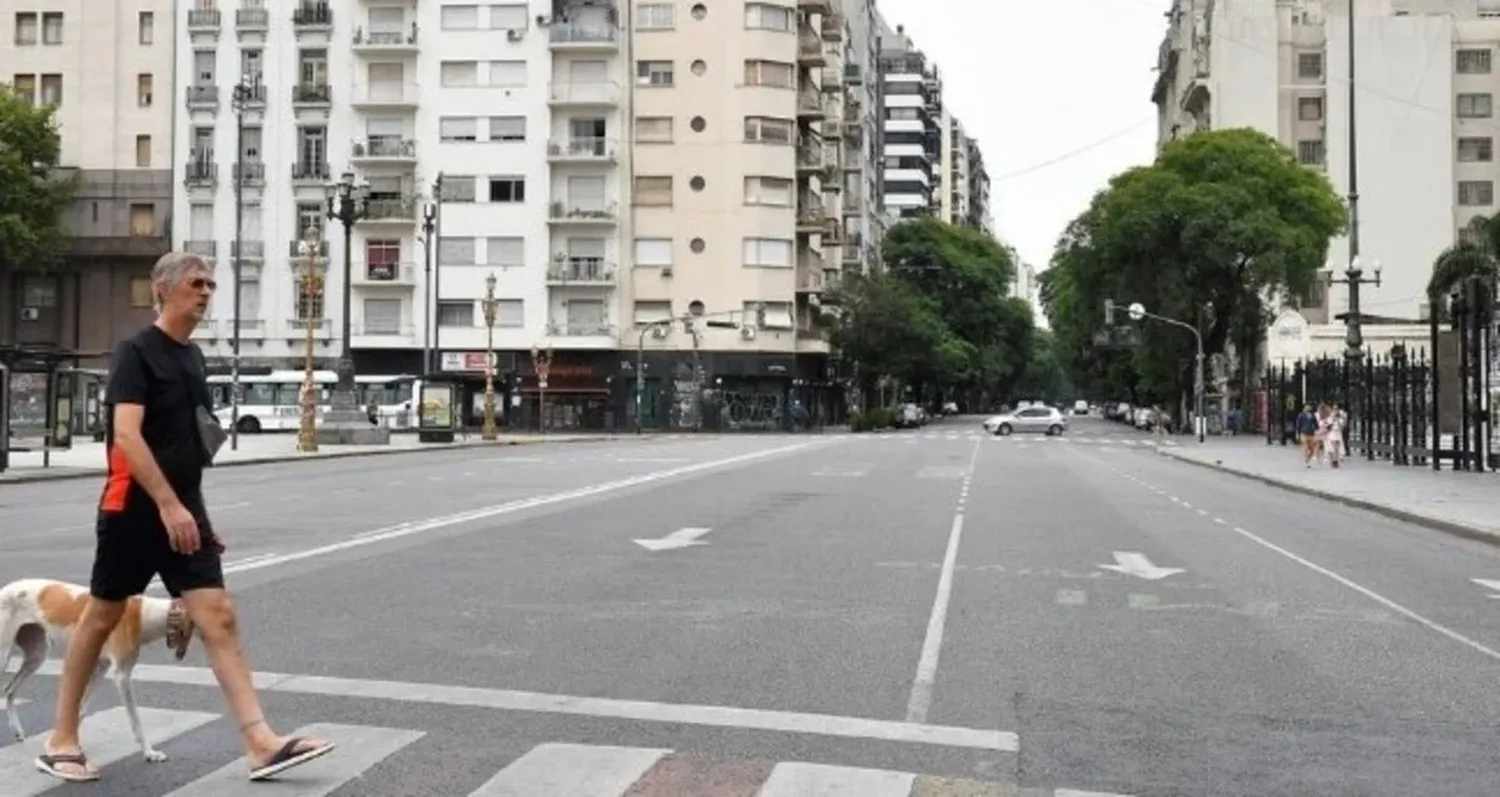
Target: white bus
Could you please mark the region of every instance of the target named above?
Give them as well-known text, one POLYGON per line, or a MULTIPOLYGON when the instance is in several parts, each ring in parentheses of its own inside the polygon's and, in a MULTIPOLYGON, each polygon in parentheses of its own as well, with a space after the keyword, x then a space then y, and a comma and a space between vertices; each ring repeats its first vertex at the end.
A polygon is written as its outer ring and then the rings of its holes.
MULTIPOLYGON (((239 431, 243 433, 294 431, 300 427, 300 395, 306 372, 299 370, 278 370, 267 373, 239 376, 241 399, 238 414, 239 431)), ((379 411, 380 422, 394 429, 414 428, 413 396, 417 394, 420 379, 407 375, 358 375, 355 380, 359 406, 363 410, 373 402, 379 411)), ((231 404, 232 378, 225 373, 207 377, 218 420, 227 428, 231 422, 232 410, 231 404)), ((314 379, 319 391, 319 414, 329 410, 331 393, 338 379, 334 371, 314 371, 314 379)))

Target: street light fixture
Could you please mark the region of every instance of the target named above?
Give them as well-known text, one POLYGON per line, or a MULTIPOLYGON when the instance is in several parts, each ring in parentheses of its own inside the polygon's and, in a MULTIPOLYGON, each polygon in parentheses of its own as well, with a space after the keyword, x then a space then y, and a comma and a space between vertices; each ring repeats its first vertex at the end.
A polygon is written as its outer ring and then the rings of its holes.
POLYGON ((322 303, 323 279, 318 270, 320 235, 317 227, 310 227, 306 230, 302 246, 304 257, 304 271, 301 282, 300 297, 303 308, 302 315, 306 330, 304 361, 304 378, 301 394, 301 412, 297 450, 305 452, 316 452, 318 448, 316 425, 316 415, 318 404, 318 390, 315 378, 315 328, 321 324, 323 316, 322 303))
MULTIPOLYGON (((327 218, 342 223, 344 235, 341 336, 341 349, 336 368, 337 380, 330 401, 330 411, 325 418, 325 428, 348 429, 366 426, 368 421, 359 407, 355 384, 355 366, 352 358, 351 337, 352 272, 352 233, 354 224, 369 215, 369 188, 367 184, 357 183, 353 172, 345 171, 338 182, 327 186, 327 218)), ((329 442, 353 442, 354 435, 335 432, 329 442)))
POLYGON ((493 337, 496 318, 498 301, 495 295, 497 278, 492 272, 486 279, 486 292, 483 304, 483 310, 487 333, 485 392, 484 397, 482 439, 486 441, 493 441, 497 439, 497 433, 495 412, 494 375, 496 362, 493 337))
POLYGON ((231 419, 230 440, 231 450, 238 450, 239 428, 239 411, 241 400, 240 370, 241 360, 242 259, 244 246, 242 241, 243 215, 243 194, 247 166, 244 146, 245 114, 251 104, 264 101, 264 90, 261 85, 259 72, 245 75, 233 88, 231 95, 231 108, 236 117, 236 156, 233 172, 234 186, 235 230, 232 251, 232 293, 233 313, 231 339, 231 419))
POLYGON ((542 347, 533 344, 530 351, 531 357, 538 381, 539 400, 538 411, 538 432, 545 432, 545 400, 548 378, 553 358, 553 352, 550 346, 542 347))

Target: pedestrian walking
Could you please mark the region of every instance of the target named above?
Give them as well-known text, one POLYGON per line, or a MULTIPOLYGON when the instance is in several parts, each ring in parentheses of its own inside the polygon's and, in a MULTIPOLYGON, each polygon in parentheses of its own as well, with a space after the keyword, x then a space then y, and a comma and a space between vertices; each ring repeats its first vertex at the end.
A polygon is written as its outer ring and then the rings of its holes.
POLYGON ((1318 441, 1317 434, 1319 426, 1319 421, 1311 404, 1307 404, 1295 420, 1295 429, 1300 442, 1302 459, 1305 467, 1310 469, 1314 458, 1318 453, 1318 441))
POLYGON ((259 780, 328 753, 335 745, 325 740, 281 737, 267 724, 242 650, 235 609, 225 588, 221 559, 224 545, 211 526, 202 490, 202 476, 225 437, 213 416, 203 353, 189 338, 206 313, 216 287, 211 269, 195 254, 171 251, 156 262, 150 278, 158 314, 155 323, 120 343, 113 352, 105 398, 107 478, 97 509, 95 553, 89 595, 66 652, 51 734, 35 764, 42 771, 67 781, 97 781, 98 769, 87 761, 79 731, 84 691, 97 667, 103 646, 120 621, 130 597, 142 594, 155 575, 182 605, 204 644, 207 656, 229 706, 238 721, 251 779, 259 780))
POLYGON ((1345 433, 1347 425, 1347 414, 1340 405, 1335 404, 1330 407, 1324 444, 1330 466, 1334 468, 1339 468, 1346 452, 1345 433))

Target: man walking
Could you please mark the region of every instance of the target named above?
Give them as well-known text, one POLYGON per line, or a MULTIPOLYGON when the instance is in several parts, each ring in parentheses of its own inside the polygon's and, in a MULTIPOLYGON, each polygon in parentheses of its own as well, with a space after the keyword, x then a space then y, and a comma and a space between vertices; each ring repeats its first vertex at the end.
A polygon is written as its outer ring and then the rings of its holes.
POLYGON ((1306 468, 1311 468, 1314 458, 1319 454, 1319 441, 1317 435, 1320 423, 1312 405, 1308 403, 1297 417, 1295 422, 1300 444, 1302 457, 1306 468))
POLYGON ((262 779, 332 751, 334 744, 321 740, 279 737, 265 721, 241 647, 235 610, 225 589, 220 557, 223 547, 211 528, 201 487, 203 471, 212 457, 199 426, 198 406, 210 404, 203 355, 189 337, 205 313, 216 286, 210 268, 196 255, 172 251, 158 260, 150 277, 159 314, 155 323, 116 346, 105 397, 107 409, 107 480, 98 508, 95 557, 88 601, 67 649, 56 706, 53 731, 35 765, 44 772, 69 781, 97 781, 99 771, 87 761, 79 736, 82 695, 98 664, 103 645, 121 619, 129 597, 143 593, 153 577, 159 575, 170 595, 181 600, 192 623, 200 631, 213 672, 239 725, 252 779, 262 779))

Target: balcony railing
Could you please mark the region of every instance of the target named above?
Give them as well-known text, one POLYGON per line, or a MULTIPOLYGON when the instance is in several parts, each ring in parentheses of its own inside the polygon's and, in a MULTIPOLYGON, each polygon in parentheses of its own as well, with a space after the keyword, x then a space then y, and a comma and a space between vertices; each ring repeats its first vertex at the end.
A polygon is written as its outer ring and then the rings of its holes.
POLYGON ((604 221, 613 222, 617 217, 617 204, 612 202, 597 203, 571 202, 567 200, 559 200, 551 203, 550 210, 550 217, 554 220, 583 221, 604 221))
POLYGON ((323 182, 330 179, 331 171, 329 164, 323 161, 316 162, 294 162, 290 167, 293 181, 306 182, 310 181, 323 182))
POLYGON ((256 240, 247 240, 243 241, 231 241, 230 250, 230 256, 234 258, 255 259, 263 259, 265 250, 264 241, 256 240))
POLYGON ((351 322, 351 334, 360 336, 381 337, 409 337, 413 335, 415 330, 413 325, 396 322, 372 321, 351 322))
POLYGON ((546 326, 546 331, 549 336, 558 337, 613 337, 615 333, 615 326, 606 322, 583 322, 561 321, 549 321, 546 326))
POLYGON ((367 204, 366 220, 414 220, 416 216, 416 201, 411 199, 371 199, 367 204))
POLYGON ((617 28, 610 26, 596 26, 573 24, 555 24, 549 29, 549 43, 559 49, 571 46, 597 46, 606 47, 618 44, 619 32, 617 28))
POLYGON ((222 16, 220 11, 216 9, 190 9, 187 14, 187 26, 191 32, 195 29, 202 30, 216 30, 222 25, 222 16))
POLYGON ((551 83, 549 90, 550 102, 557 104, 603 105, 614 105, 618 103, 620 90, 618 84, 612 81, 563 81, 551 83))
POLYGON ((826 162, 824 145, 820 142, 803 140, 797 144, 797 166, 801 169, 807 169, 820 170, 825 166, 826 162))
POLYGON ((217 106, 220 101, 220 91, 218 85, 208 84, 199 84, 186 86, 186 102, 189 107, 217 106))
POLYGON ((821 225, 826 217, 825 207, 821 199, 811 195, 804 195, 799 199, 797 209, 798 224, 808 224, 821 225))
POLYGON ((294 9, 292 15, 293 27, 299 29, 331 27, 333 23, 331 6, 324 4, 307 4, 294 9))
POLYGON ((416 271, 415 264, 411 262, 383 263, 373 263, 367 262, 363 264, 357 264, 356 280, 368 283, 381 283, 404 284, 414 282, 416 271))
POLYGON ((332 94, 329 84, 313 83, 303 83, 292 86, 292 100, 294 104, 305 104, 314 105, 331 104, 332 94))
POLYGON ((351 104, 370 106, 391 106, 414 105, 418 103, 420 94, 418 86, 414 83, 389 82, 385 83, 372 83, 355 87, 351 99, 351 104))
POLYGON ((797 291, 805 293, 820 293, 824 288, 824 283, 823 272, 820 270, 803 269, 798 271, 797 278, 797 291))
POLYGON ((558 159, 583 159, 614 160, 617 148, 615 140, 603 137, 574 137, 550 142, 548 148, 549 156, 558 159))
POLYGON ((183 246, 186 252, 205 258, 215 258, 217 255, 217 240, 186 240, 183 246))
POLYGON ((806 64, 814 64, 821 65, 825 60, 823 40, 816 30, 808 26, 803 26, 799 29, 798 38, 798 52, 799 60, 806 64))
POLYGON ((266 30, 269 25, 269 11, 265 8, 243 8, 236 10, 236 26, 238 30, 266 30))
MULTIPOLYGON (((290 239, 288 242, 288 256, 292 258, 305 258, 307 253, 304 251, 305 241, 301 239, 290 239)), ((325 259, 329 256, 329 242, 325 240, 321 240, 317 242, 316 251, 316 256, 325 259)))
POLYGON ((208 159, 191 158, 185 165, 185 184, 192 186, 200 186, 211 185, 218 180, 218 165, 211 161, 211 154, 208 159))
POLYGON ((244 162, 235 164, 233 170, 233 178, 236 182, 255 183, 265 183, 266 165, 262 162, 244 162))
POLYGON ((356 139, 351 143, 351 158, 381 158, 416 159, 417 141, 399 136, 371 136, 364 139, 356 139))
POLYGON ((549 267, 547 277, 548 282, 563 284, 613 284, 615 280, 615 266, 601 257, 581 257, 576 256, 554 261, 549 267))
POLYGON ((825 110, 825 102, 821 94, 813 90, 803 89, 798 91, 797 102, 797 110, 800 115, 822 115, 825 110))
POLYGON ((418 26, 414 21, 409 31, 388 29, 366 31, 362 28, 357 28, 352 35, 352 42, 356 49, 363 48, 377 49, 382 48, 401 48, 414 47, 418 40, 418 26))

